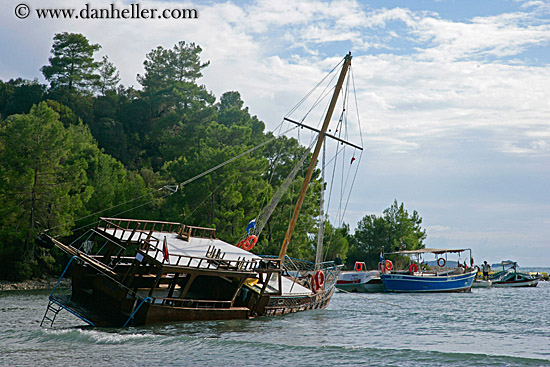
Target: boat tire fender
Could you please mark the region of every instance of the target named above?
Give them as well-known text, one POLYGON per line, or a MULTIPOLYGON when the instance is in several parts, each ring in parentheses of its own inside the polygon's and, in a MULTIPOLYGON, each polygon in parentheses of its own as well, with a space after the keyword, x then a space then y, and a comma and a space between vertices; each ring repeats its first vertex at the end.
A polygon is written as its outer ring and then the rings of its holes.
POLYGON ((440 267, 444 267, 446 264, 446 260, 443 258, 439 258, 437 261, 438 266, 440 267))
POLYGON ((241 241, 237 244, 237 247, 239 247, 246 251, 249 251, 254 247, 258 240, 258 236, 254 235, 250 235, 245 239, 241 241))
POLYGON ((418 271, 418 267, 417 264, 413 263, 412 262, 409 266, 409 272, 412 274, 418 271))
POLYGON ((387 271, 391 271, 393 268, 393 262, 392 264, 391 260, 385 260, 384 262, 384 266, 386 270, 387 271))

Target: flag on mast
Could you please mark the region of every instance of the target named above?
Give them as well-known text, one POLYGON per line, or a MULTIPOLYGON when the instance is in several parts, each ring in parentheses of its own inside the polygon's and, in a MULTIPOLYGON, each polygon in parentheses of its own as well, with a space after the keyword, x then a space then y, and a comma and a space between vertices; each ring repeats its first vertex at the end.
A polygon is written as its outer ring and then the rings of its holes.
POLYGON ((246 228, 247 235, 248 234, 250 234, 250 231, 255 228, 256 223, 256 219, 254 219, 250 221, 246 228))

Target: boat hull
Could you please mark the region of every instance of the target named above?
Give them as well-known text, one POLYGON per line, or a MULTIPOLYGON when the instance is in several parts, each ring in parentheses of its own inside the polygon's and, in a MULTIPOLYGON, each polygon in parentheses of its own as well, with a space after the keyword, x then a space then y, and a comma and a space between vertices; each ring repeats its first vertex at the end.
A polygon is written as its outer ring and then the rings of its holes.
POLYGON ((540 279, 536 278, 537 279, 527 279, 514 281, 492 282, 493 287, 535 287, 537 286, 540 279))
POLYGON ((492 287, 492 282, 488 280, 475 280, 472 285, 472 288, 488 288, 492 287))
POLYGON ((380 292, 384 291, 384 286, 378 271, 354 271, 350 272, 342 272, 339 277, 336 284, 337 289, 346 292, 357 292, 361 293, 380 292))
POLYGON ((329 304, 334 290, 333 286, 329 291, 323 290, 316 294, 310 295, 290 296, 286 295, 276 296, 271 296, 266 306, 261 315, 262 316, 274 316, 316 309, 325 309, 329 304))
POLYGON ((450 275, 442 276, 415 274, 416 275, 388 273, 380 274, 386 291, 391 292, 417 292, 421 293, 426 292, 465 292, 470 291, 476 274, 475 272, 456 275, 450 275))

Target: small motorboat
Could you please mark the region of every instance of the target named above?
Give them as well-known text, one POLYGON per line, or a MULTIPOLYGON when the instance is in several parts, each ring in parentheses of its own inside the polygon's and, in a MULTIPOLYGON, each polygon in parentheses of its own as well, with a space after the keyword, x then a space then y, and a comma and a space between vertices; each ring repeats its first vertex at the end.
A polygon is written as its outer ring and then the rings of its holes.
POLYGON ((488 288, 492 287, 492 281, 488 280, 480 279, 476 278, 472 284, 472 288, 488 288))
POLYGON ((341 272, 336 283, 336 288, 341 291, 348 292, 357 292, 361 293, 374 292, 382 292, 384 289, 383 283, 380 277, 379 271, 375 270, 366 270, 365 262, 356 262, 353 271, 347 271, 341 272))
POLYGON ((542 277, 540 274, 534 275, 524 272, 520 272, 517 270, 518 266, 517 262, 506 260, 508 261, 503 261, 499 264, 495 264, 502 266, 502 270, 495 273, 490 276, 489 279, 494 287, 536 287, 538 283, 542 277))

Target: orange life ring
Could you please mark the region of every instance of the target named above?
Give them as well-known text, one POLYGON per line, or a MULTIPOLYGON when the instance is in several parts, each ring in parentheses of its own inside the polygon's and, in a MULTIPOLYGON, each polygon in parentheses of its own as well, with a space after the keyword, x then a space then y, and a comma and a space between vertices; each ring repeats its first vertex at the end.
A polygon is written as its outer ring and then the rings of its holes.
POLYGON ((324 286, 325 275, 323 271, 319 270, 315 273, 315 275, 314 277, 317 288, 318 289, 324 286))
POLYGON ((258 240, 258 236, 254 235, 251 235, 245 239, 241 241, 237 244, 237 247, 241 248, 246 251, 249 251, 254 247, 258 240), (252 241, 252 242, 250 241, 251 239, 252 241))
POLYGON ((359 272, 363 270, 363 262, 356 262, 355 265, 355 271, 359 272))
POLYGON ((418 267, 416 263, 411 263, 409 266, 409 272, 412 273, 416 272, 418 271, 418 267))
POLYGON ((437 261, 438 266, 440 267, 444 267, 446 263, 446 260, 443 258, 439 258, 437 261))
POLYGON ((387 271, 391 271, 393 268, 393 262, 392 264, 391 260, 385 260, 384 262, 384 266, 387 271))

